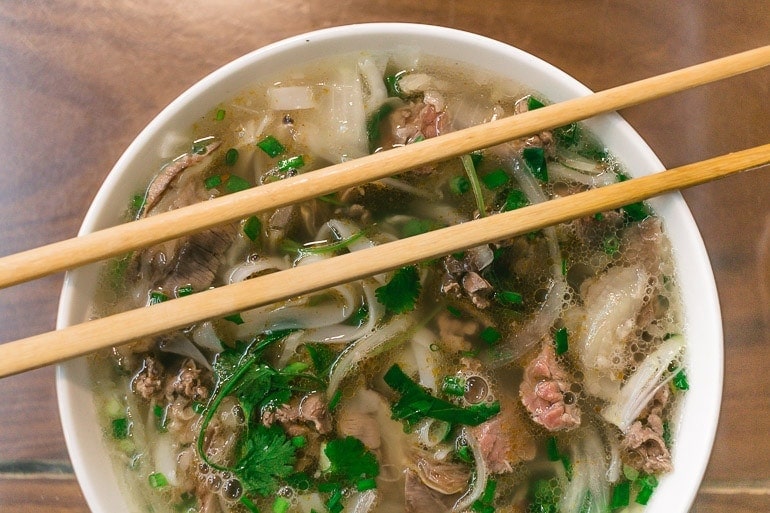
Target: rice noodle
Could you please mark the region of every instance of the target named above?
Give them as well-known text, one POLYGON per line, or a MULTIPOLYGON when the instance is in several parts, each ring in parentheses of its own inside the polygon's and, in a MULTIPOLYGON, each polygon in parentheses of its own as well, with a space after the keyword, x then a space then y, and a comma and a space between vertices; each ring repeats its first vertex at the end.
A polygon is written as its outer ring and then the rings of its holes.
MULTIPOLYGON (((469 489, 459 498, 452 508, 452 512, 464 512, 470 509, 474 502, 481 497, 487 485, 489 474, 489 470, 486 463, 478 440, 474 437, 470 435, 468 428, 464 427, 462 436, 466 441, 471 450, 476 464, 475 471, 475 477, 471 482, 469 489)), ((566 512, 571 510, 562 510, 566 512)))
POLYGON ((548 169, 549 181, 565 180, 574 182, 593 187, 599 187, 608 185, 617 182, 617 175, 611 172, 589 173, 579 170, 573 169, 557 162, 549 162, 548 169))

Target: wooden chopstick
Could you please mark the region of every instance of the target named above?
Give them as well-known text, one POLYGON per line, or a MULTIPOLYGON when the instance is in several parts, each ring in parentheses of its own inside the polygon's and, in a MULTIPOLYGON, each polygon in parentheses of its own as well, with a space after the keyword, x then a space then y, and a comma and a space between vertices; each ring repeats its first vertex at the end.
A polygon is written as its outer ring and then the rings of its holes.
POLYGON ((153 305, 78 324, 59 330, 0 345, 0 378, 54 363, 140 338, 187 326, 205 319, 215 318, 315 291, 494 241, 526 233, 554 224, 613 209, 657 195, 715 180, 737 172, 770 163, 770 144, 564 197, 362 250, 153 305))
POLYGON ((628 107, 711 82, 770 65, 770 45, 758 48, 631 83, 496 121, 450 133, 412 145, 386 151, 194 205, 0 258, 0 289, 9 286, 125 253, 129 251, 193 233, 218 225, 243 219, 257 212, 284 206, 383 178, 401 171, 487 147, 600 114, 628 107))

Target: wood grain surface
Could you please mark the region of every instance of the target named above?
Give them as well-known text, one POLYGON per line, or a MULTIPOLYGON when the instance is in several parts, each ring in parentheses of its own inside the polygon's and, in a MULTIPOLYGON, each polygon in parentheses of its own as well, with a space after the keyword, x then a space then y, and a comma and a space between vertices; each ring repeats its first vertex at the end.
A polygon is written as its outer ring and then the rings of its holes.
MULTIPOLYGON (((80 0, 36 1, 0 0, 0 257, 74 236, 96 191, 113 164, 135 136, 165 105, 202 77, 240 55, 281 38, 324 27, 360 22, 395 21, 430 23, 471 31, 509 43, 553 63, 596 91, 770 43, 770 2, 763 0, 636 0, 488 0, 482 3, 465 0, 223 0, 218 2, 195 0, 80 0)), ((770 273, 770 168, 688 190, 684 195, 701 230, 715 272, 722 308, 725 342, 725 387, 719 428, 709 467, 692 510, 697 513, 770 511, 770 273)), ((72 472, 58 419, 53 369, 46 368, 0 380, 0 511, 11 513, 50 511, 78 513, 89 511, 72 472)), ((650 145, 668 168, 770 142, 770 71, 764 70, 624 110, 622 114, 650 145)), ((62 274, 0 291, 0 343, 53 330, 62 274)))

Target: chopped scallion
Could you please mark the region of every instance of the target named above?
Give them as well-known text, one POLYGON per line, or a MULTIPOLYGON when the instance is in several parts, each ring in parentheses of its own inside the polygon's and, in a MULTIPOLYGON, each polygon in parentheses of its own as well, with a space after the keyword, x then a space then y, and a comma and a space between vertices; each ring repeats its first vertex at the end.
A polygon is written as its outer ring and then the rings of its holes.
POLYGON ((561 458, 560 453, 557 442, 556 437, 552 436, 546 440, 546 450, 547 456, 549 461, 559 461, 561 458))
POLYGON ((614 485, 612 489, 612 494, 610 504, 611 511, 628 506, 630 501, 630 482, 624 480, 614 485))
POLYGON ((470 183, 466 177, 462 176, 454 176, 449 182, 449 187, 452 192, 457 195, 461 195, 467 192, 471 187, 470 183))
POLYGON ((240 177, 235 175, 230 175, 225 185, 225 189, 229 192, 238 192, 250 188, 251 184, 246 180, 240 177))
POLYGON ((512 291, 501 291, 496 294, 496 298, 501 302, 505 304, 512 305, 518 305, 523 303, 523 296, 519 293, 512 291))
POLYGON ((262 228, 262 224, 260 220, 257 216, 252 216, 247 218, 243 225, 243 232, 250 240, 255 241, 259 239, 262 228))
POLYGON ((493 345, 500 341, 501 333, 497 329, 492 326, 486 326, 479 334, 480 339, 489 345, 493 345))
POLYGON ((242 318, 240 313, 236 313, 236 314, 229 315, 224 317, 225 320, 235 323, 237 325, 243 324, 245 322, 242 318))
POLYGON ((304 159, 302 155, 298 155, 279 161, 277 166, 278 170, 284 172, 292 169, 297 170, 305 165, 304 159))
POLYGON ((149 475, 148 478, 149 483, 152 488, 162 488, 168 485, 167 477, 166 479, 165 475, 159 472, 156 472, 149 475))
POLYGON ((278 495, 273 502, 272 509, 273 513, 286 513, 289 509, 291 505, 290 501, 284 497, 278 495))
POLYGON ((464 378, 456 376, 445 376, 442 381, 441 389, 445 394, 455 396, 462 397, 465 393, 466 383, 464 378))
POLYGON ((545 152, 543 148, 533 147, 526 147, 522 152, 522 156, 532 174, 539 180, 546 183, 548 180, 545 152))
POLYGON ((123 417, 112 419, 111 425, 113 438, 120 440, 125 439, 128 437, 130 425, 127 418, 123 417))
POLYGON ((510 181, 510 177, 504 169, 499 168, 481 177, 481 180, 488 189, 493 190, 498 189, 506 184, 510 181))
POLYGON ((215 120, 220 121, 224 120, 226 115, 226 111, 223 109, 218 109, 216 112, 215 116, 215 120))
POLYGON ((527 97, 527 102, 528 110, 536 110, 536 109, 544 107, 544 103, 532 96, 527 97))
POLYGON ((291 442, 294 447, 301 448, 306 446, 307 444, 307 438, 303 436, 299 435, 297 436, 292 437, 291 442))
POLYGON ((689 383, 684 369, 680 369, 674 377, 672 381, 675 388, 682 391, 689 390, 689 383))
POLYGON ((360 480, 356 484, 356 489, 361 492, 377 488, 376 479, 374 478, 368 478, 360 480))
POLYGON ((237 149, 231 148, 226 151, 225 157, 225 164, 228 166, 234 166, 237 161, 239 157, 239 153, 237 149))
POLYGON ((222 183, 222 179, 221 175, 216 175, 205 178, 204 185, 207 190, 210 189, 220 186, 222 183))
POLYGON ((505 202, 502 208, 503 211, 509 211, 518 209, 527 206, 529 202, 525 194, 521 191, 517 189, 513 189, 507 193, 505 202))
POLYGON ((181 286, 177 288, 176 293, 177 297, 183 297, 191 295, 194 291, 192 285, 188 284, 187 285, 181 286))
POLYGON ((149 305, 153 305, 161 303, 166 301, 169 299, 167 295, 162 292, 158 291, 151 291, 149 299, 149 305))
POLYGON ((285 152, 286 150, 284 146, 273 136, 267 136, 261 141, 256 145, 261 149, 269 156, 273 158, 285 152))
POLYGON ((568 349, 568 332, 566 328, 563 327, 556 331, 554 338, 555 350, 556 355, 560 355, 566 353, 568 349))

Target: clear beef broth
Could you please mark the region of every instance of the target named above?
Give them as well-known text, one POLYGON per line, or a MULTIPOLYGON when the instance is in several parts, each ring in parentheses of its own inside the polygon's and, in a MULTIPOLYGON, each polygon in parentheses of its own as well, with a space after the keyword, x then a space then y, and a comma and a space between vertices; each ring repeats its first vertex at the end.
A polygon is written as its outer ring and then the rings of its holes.
MULTIPOLYGON (((660 477, 670 471, 676 403, 687 386, 676 274, 662 223, 646 204, 635 204, 288 301, 200 323, 174 333, 135 342, 94 358, 92 367, 106 438, 133 494, 151 511, 421 511, 601 511, 628 506, 642 509, 660 477)), ((622 167, 581 126, 571 125, 289 207, 261 213, 234 224, 128 255, 108 265, 94 309, 96 316, 144 306, 467 221, 624 179, 622 167)), ((433 137, 455 129, 540 107, 547 99, 483 72, 426 57, 358 54, 321 62, 267 81, 216 107, 191 130, 191 143, 131 203, 129 218, 137 218, 315 170, 333 163, 433 137)))

